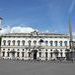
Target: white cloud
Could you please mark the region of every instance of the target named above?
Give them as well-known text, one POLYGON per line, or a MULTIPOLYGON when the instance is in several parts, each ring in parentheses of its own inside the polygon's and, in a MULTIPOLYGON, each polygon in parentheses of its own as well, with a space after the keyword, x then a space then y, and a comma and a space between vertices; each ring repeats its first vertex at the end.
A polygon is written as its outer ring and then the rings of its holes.
POLYGON ((1 29, 3 30, 0 30, 0 35, 10 33, 29 33, 35 31, 35 30, 38 31, 37 29, 33 29, 32 27, 23 27, 19 26, 17 27, 11 27, 13 28, 7 27, 1 29))
POLYGON ((22 27, 18 26, 20 27, 15 27, 11 28, 11 31, 9 32, 14 33, 29 33, 35 31, 33 30, 36 30, 31 27, 22 27))

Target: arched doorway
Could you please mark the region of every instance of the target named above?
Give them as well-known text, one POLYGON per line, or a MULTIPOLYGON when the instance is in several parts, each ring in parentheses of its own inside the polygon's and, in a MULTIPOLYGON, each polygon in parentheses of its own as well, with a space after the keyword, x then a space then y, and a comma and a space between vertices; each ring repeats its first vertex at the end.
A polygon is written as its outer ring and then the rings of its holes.
POLYGON ((59 52, 56 48, 56 50, 54 50, 55 59, 58 59, 59 52))
POLYGON ((32 50, 33 58, 33 60, 36 60, 37 58, 37 50, 32 50))
POLYGON ((12 56, 12 59, 15 59, 15 55, 16 51, 12 50, 10 52, 12 56))

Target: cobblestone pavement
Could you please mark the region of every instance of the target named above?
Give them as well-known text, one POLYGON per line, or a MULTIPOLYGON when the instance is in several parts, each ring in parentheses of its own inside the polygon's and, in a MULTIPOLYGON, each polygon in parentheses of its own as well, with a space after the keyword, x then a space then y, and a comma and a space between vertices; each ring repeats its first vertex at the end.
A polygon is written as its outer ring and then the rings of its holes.
POLYGON ((46 62, 42 61, 41 62, 39 61, 40 62, 34 61, 24 61, 16 60, 18 61, 8 60, 0 60, 0 75, 75 75, 75 61, 74 63, 70 62, 65 62, 61 63, 55 62, 50 62, 48 61, 49 62, 45 61, 46 62))

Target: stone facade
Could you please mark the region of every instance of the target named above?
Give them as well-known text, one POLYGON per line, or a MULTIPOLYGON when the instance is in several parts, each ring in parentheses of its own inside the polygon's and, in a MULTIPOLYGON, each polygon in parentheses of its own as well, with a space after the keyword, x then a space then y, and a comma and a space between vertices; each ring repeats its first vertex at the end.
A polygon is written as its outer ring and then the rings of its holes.
POLYGON ((2 36, 1 47, 1 57, 5 59, 15 59, 13 58, 18 59, 22 59, 26 60, 30 59, 34 60, 32 59, 43 60, 48 60, 57 59, 57 57, 61 57, 65 58, 65 53, 66 51, 64 50, 69 49, 69 41, 70 39, 68 35, 63 34, 59 34, 45 33, 41 33, 34 31, 35 32, 27 33, 12 33, 6 34, 2 36))

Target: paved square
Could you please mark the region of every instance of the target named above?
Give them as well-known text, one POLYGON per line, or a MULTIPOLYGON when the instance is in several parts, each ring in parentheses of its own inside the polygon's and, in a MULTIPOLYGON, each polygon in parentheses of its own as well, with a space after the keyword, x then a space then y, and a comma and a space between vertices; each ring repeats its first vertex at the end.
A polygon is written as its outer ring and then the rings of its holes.
POLYGON ((41 62, 43 63, 39 62, 35 62, 37 63, 32 62, 30 63, 29 61, 29 63, 22 61, 13 61, 13 63, 11 59, 11 61, 7 60, 0 60, 0 75, 75 75, 75 63, 56 63, 54 64, 49 62, 47 63, 41 62))

